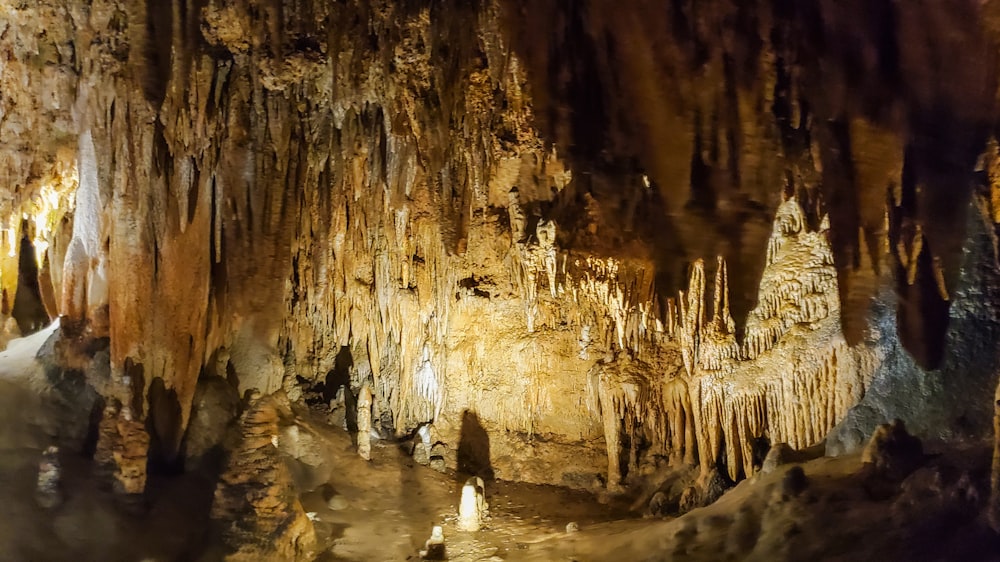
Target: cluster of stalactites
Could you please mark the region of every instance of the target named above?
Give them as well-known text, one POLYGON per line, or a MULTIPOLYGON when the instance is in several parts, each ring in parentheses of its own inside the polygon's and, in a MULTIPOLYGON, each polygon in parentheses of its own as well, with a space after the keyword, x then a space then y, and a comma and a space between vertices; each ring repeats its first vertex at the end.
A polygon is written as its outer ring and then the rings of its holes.
POLYGON ((690 462, 696 457, 706 471, 725 458, 731 479, 750 475, 755 467, 752 443, 763 438, 801 448, 818 442, 860 397, 874 368, 847 346, 840 329, 836 274, 824 224, 816 231, 808 229, 798 202, 793 197, 778 208, 758 296, 758 305, 750 312, 743 342, 737 340, 729 305, 727 262, 718 257, 711 311, 706 311, 706 274, 703 260, 693 262, 688 289, 668 302, 665 346, 677 346, 683 368, 675 374, 618 365, 598 365, 590 375, 591 410, 601 415, 604 425, 612 480, 620 478, 621 435, 652 429, 663 451, 690 462))
POLYGON ((639 450, 637 444, 641 442, 640 435, 652 436, 658 452, 666 455, 672 462, 693 464, 697 456, 697 447, 695 417, 696 413, 687 381, 680 377, 671 377, 660 380, 655 376, 650 376, 652 366, 639 361, 626 361, 596 364, 588 374, 587 404, 590 411, 601 418, 607 443, 609 484, 616 486, 622 482, 621 455, 627 453, 629 470, 637 469, 639 450), (628 451, 623 451, 622 435, 627 436, 630 444, 628 451))
POLYGON ((606 346, 638 353, 654 334, 661 334, 666 330, 657 310, 651 268, 641 264, 637 267, 612 257, 586 256, 576 258, 556 245, 556 226, 553 221, 543 220, 538 223, 535 236, 524 236, 524 215, 514 194, 508 208, 511 222, 514 255, 513 276, 524 300, 527 331, 531 333, 548 320, 547 312, 554 308, 562 308, 566 301, 572 302, 576 321, 588 333, 602 334, 600 340, 606 346), (540 297, 539 287, 544 287, 547 298, 540 297))
POLYGON ((718 465, 719 459, 724 457, 730 478, 735 479, 751 475, 756 468, 753 444, 764 437, 771 443, 786 443, 795 448, 804 448, 820 442, 861 396, 865 383, 863 373, 875 367, 858 360, 840 334, 828 335, 825 342, 789 343, 780 353, 790 356, 767 358, 750 373, 736 373, 737 381, 727 381, 724 375, 712 374, 694 379, 692 393, 700 397, 695 416, 699 456, 703 470, 718 465))

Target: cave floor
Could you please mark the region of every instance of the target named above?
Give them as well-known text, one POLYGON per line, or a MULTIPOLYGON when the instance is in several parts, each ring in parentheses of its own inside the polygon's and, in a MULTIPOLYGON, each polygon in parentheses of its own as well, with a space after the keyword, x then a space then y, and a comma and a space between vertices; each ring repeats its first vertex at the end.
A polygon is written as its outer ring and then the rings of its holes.
POLYGON ((565 526, 572 522, 583 528, 625 518, 635 519, 624 499, 599 501, 594 495, 556 487, 487 480, 486 492, 490 516, 479 532, 462 532, 456 528, 457 510, 466 475, 444 474, 415 463, 398 445, 387 442, 376 442, 370 463, 356 456, 349 434, 338 429, 321 428, 308 424, 321 438, 314 441, 334 449, 329 466, 312 468, 301 465, 294 472, 301 489, 315 488, 302 496, 303 507, 313 515, 318 540, 324 552, 318 560, 416 560, 434 525, 441 525, 444 532, 448 561, 514 560, 530 551, 531 545, 567 535, 565 526))
POLYGON ((989 493, 990 444, 972 443, 932 450, 920 467, 899 482, 870 476, 857 454, 838 457, 824 457, 796 465, 781 465, 773 472, 746 479, 713 504, 671 520, 617 521, 592 526, 570 536, 551 538, 534 545, 519 560, 535 561, 670 560, 699 561, 741 560, 852 561, 860 560, 903 561, 925 560, 1000 561, 1000 541, 983 520, 983 505, 989 493), (795 467, 801 467, 804 479, 789 472, 795 467))
MULTIPOLYGON (((1000 542, 985 526, 981 513, 989 494, 990 444, 976 443, 928 449, 919 467, 900 482, 884 482, 866 477, 858 455, 816 459, 800 465, 805 477, 796 479, 789 464, 743 482, 714 504, 674 519, 641 519, 624 498, 603 501, 592 495, 554 487, 492 481, 485 486, 491 514, 482 531, 460 532, 455 525, 464 476, 440 473, 415 463, 399 444, 377 441, 370 462, 359 458, 349 433, 322 423, 306 409, 283 427, 279 440, 304 507, 314 521, 318 543, 318 561, 415 561, 434 524, 443 526, 448 560, 604 561, 645 560, 1000 560, 1000 542), (566 533, 570 521, 579 525, 579 532, 566 533)), ((210 540, 209 511, 215 486, 211 469, 171 476, 151 475, 144 505, 124 503, 110 492, 88 458, 65 447, 61 453, 64 501, 54 508, 41 508, 34 497, 39 458, 64 418, 47 396, 43 370, 23 357, 37 352, 40 337, 30 345, 0 357, 0 562, 94 561, 215 561, 222 557, 210 540)))
MULTIPOLYGON (((297 420, 298 434, 311 437, 291 445, 325 461, 311 465, 290 456, 286 458, 299 490, 310 490, 300 496, 303 506, 314 521, 318 544, 318 560, 416 560, 434 524, 444 528, 448 561, 511 560, 524 555, 532 544, 566 535, 566 525, 573 521, 583 528, 616 519, 633 518, 623 500, 602 503, 592 495, 555 487, 495 481, 485 485, 491 513, 480 532, 468 533, 456 529, 457 510, 465 475, 443 474, 415 463, 396 443, 376 441, 371 462, 357 456, 350 433, 317 423, 305 413, 297 420)), ((34 494, 41 451, 54 440, 50 431, 59 414, 39 396, 40 369, 18 369, 18 376, 0 373, 0 519, 0 562, 37 562, 75 560, 123 561, 212 561, 222 559, 219 547, 211 542, 209 512, 214 488, 212 470, 194 470, 181 475, 150 475, 145 504, 125 503, 108 490, 107 479, 95 473, 94 465, 86 456, 64 448, 60 455, 64 501, 54 508, 40 508, 34 494)))

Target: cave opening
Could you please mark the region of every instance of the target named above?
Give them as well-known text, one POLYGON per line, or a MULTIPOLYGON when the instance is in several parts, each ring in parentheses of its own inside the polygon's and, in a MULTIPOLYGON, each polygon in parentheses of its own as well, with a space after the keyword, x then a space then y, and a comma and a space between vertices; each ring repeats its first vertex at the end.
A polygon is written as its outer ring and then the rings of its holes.
POLYGON ((21 229, 22 235, 20 240, 17 264, 18 268, 18 285, 10 315, 15 319, 21 335, 29 335, 47 326, 50 320, 43 301, 39 278, 39 269, 35 247, 29 234, 29 226, 26 220, 21 229))

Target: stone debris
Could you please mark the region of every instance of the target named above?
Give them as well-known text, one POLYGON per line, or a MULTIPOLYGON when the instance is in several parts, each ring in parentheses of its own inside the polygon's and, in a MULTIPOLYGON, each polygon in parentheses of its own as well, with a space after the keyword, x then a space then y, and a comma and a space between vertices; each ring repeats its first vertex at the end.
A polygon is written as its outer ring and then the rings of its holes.
POLYGON ((898 418, 889 423, 878 426, 862 453, 862 463, 866 465, 877 475, 893 481, 901 481, 923 463, 924 455, 921 441, 907 432, 904 423, 898 418))

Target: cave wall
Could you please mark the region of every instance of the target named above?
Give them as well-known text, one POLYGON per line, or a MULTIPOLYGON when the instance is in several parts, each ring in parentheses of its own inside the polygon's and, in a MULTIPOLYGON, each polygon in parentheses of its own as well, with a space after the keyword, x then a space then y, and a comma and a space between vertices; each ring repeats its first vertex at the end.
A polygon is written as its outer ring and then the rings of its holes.
POLYGON ((608 479, 621 479, 621 456, 647 439, 656 454, 710 468, 721 463, 734 480, 755 469, 751 441, 762 438, 804 446, 819 443, 878 378, 893 381, 894 360, 912 353, 923 367, 942 359, 951 296, 961 293, 962 245, 976 162, 991 131, 996 85, 991 3, 901 9, 890 3, 713 3, 712 10, 689 3, 550 2, 216 1, 130 2, 100 0, 86 3, 4 1, 3 80, 25 87, 0 94, 8 198, 2 202, 4 254, 0 284, 10 300, 17 289, 16 243, 25 224, 41 258, 41 292, 69 334, 110 341, 110 375, 99 387, 148 418, 154 457, 178 456, 199 376, 232 372, 240 388, 291 393, 325 381, 345 347, 352 354, 351 386, 372 385, 375 417, 388 430, 402 435, 431 420, 439 439, 457 445, 466 412, 474 412, 492 436, 501 476, 548 481, 568 478, 523 466, 535 441, 608 450, 608 479), (879 289, 894 283, 901 346, 871 339, 871 325, 886 324, 879 289), (867 25, 848 25, 859 12, 867 25))

